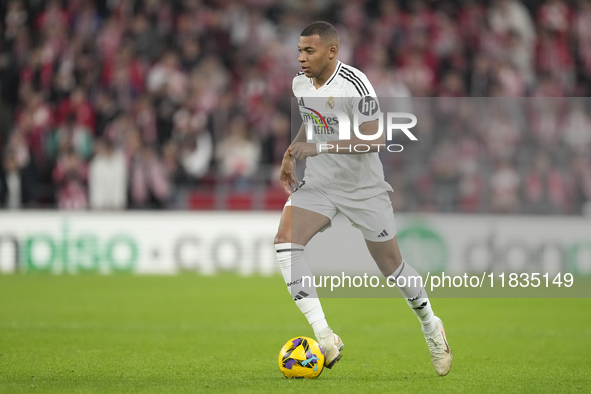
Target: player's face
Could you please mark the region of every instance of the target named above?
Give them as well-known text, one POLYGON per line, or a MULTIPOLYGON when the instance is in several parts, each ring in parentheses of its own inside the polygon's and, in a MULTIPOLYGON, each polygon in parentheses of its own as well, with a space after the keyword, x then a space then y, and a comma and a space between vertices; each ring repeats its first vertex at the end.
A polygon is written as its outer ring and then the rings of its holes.
POLYGON ((298 49, 300 54, 298 60, 302 70, 308 78, 316 78, 321 75, 324 69, 329 65, 330 61, 335 54, 334 47, 322 41, 318 35, 313 35, 311 36, 301 36, 298 45, 298 49))

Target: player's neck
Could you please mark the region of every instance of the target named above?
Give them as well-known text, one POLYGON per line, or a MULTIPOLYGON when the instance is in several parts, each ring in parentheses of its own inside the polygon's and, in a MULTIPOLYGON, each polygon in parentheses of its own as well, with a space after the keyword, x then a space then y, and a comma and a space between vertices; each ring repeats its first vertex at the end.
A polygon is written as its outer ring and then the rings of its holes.
POLYGON ((314 87, 317 89, 321 88, 328 80, 333 74, 335 72, 337 65, 337 61, 336 59, 330 63, 323 71, 318 77, 314 77, 313 80, 314 87))

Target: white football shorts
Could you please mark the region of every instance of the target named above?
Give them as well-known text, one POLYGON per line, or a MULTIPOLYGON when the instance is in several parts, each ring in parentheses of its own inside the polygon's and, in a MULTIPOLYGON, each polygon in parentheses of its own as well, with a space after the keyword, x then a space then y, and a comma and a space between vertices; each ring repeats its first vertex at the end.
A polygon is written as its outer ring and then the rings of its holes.
MULTIPOLYGON (((297 190, 290 196, 285 205, 297 207, 315 212, 324 215, 332 221, 335 216, 340 213, 347 217, 353 226, 361 231, 365 239, 374 242, 382 242, 392 239, 396 233, 394 214, 388 193, 384 192, 368 199, 351 199, 340 196, 302 182, 297 190)), ((321 231, 331 226, 330 224, 321 231)))

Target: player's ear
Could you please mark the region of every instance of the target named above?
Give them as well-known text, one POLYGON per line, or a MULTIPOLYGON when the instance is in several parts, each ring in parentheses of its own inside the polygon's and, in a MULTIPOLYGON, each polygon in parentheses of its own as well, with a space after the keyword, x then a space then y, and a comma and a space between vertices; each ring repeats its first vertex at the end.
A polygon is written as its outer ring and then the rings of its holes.
POLYGON ((329 59, 331 60, 335 57, 336 57, 338 51, 338 47, 334 45, 333 45, 329 47, 329 59))

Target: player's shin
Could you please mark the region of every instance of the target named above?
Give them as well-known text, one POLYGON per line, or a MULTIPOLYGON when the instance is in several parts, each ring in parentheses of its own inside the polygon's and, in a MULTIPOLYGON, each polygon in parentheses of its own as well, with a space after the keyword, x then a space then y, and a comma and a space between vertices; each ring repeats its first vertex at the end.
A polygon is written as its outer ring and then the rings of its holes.
POLYGON ((322 307, 317 295, 316 289, 314 286, 312 273, 304 257, 304 246, 292 243, 275 244, 278 263, 291 296, 312 327, 314 332, 317 337, 319 332, 328 327, 322 307))
POLYGON ((389 278, 390 281, 395 281, 397 287, 406 300, 408 305, 413 311, 419 320, 422 326, 422 332, 427 333, 432 332, 435 328, 435 321, 434 316, 428 296, 418 273, 413 267, 403 260, 402 264, 398 268, 389 278))

